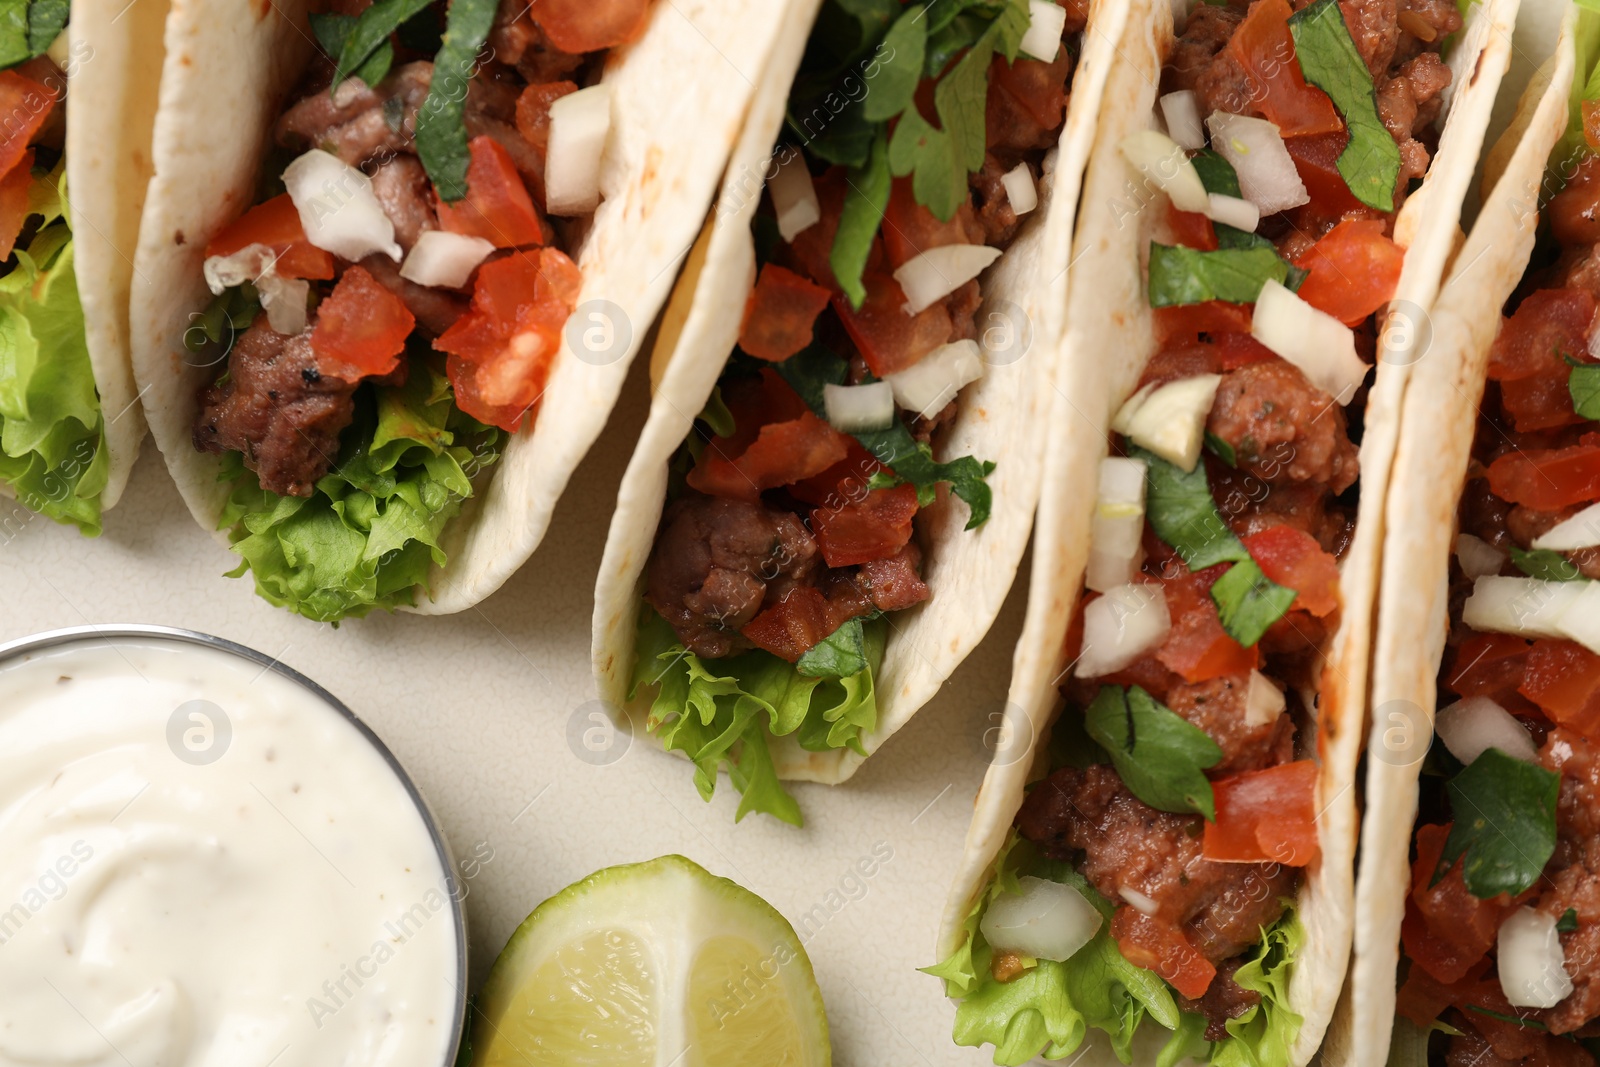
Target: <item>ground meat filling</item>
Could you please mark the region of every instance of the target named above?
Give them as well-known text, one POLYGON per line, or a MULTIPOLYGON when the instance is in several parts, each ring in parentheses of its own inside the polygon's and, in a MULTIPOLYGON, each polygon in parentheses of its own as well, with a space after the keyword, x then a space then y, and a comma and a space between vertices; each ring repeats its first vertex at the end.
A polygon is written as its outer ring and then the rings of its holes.
POLYGON ((1219 386, 1206 430, 1232 446, 1239 468, 1273 487, 1289 483, 1312 483, 1337 496, 1355 482, 1359 470, 1357 450, 1348 437, 1343 409, 1325 393, 1313 386, 1299 369, 1283 360, 1268 360, 1227 372, 1219 386))

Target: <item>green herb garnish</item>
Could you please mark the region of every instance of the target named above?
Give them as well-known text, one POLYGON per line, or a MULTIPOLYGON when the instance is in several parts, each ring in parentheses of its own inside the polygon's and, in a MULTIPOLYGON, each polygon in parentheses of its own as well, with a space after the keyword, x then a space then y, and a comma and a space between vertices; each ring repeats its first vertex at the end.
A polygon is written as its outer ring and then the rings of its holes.
POLYGON ((1295 291, 1303 281, 1307 273, 1284 261, 1270 242, 1240 241, 1247 246, 1209 251, 1151 243, 1148 272, 1148 300, 1152 308, 1189 305, 1215 300, 1238 304, 1254 304, 1267 280, 1276 281, 1295 291))
POLYGON ((1177 813, 1199 812, 1209 821, 1216 820, 1212 785, 1202 772, 1222 760, 1222 750, 1205 732, 1182 718, 1137 685, 1129 688, 1107 685, 1101 687, 1085 713, 1085 726, 1089 735, 1105 749, 1123 781, 1138 799, 1159 810, 1177 813))
POLYGON ((1442 853, 1439 877, 1464 855, 1462 874, 1469 892, 1482 900, 1503 893, 1518 894, 1535 884, 1553 852, 1556 840, 1556 809, 1560 777, 1556 773, 1490 747, 1447 784, 1454 820, 1442 853))
POLYGON ((442 44, 436 55, 429 92, 416 118, 414 144, 439 198, 452 203, 463 199, 467 192, 467 174, 470 156, 464 120, 464 109, 470 81, 476 67, 476 60, 492 28, 497 8, 497 0, 451 0, 442 44))

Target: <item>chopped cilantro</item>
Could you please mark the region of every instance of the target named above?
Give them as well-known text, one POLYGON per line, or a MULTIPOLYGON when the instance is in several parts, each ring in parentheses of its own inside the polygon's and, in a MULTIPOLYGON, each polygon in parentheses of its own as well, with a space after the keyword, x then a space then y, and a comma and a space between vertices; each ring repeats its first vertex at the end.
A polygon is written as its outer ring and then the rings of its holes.
POLYGON ((1583 577, 1577 567, 1561 553, 1553 550, 1525 550, 1512 544, 1510 551, 1512 561, 1517 568, 1530 577, 1550 581, 1574 581, 1583 577))
POLYGON ((497 11, 497 0, 453 0, 449 7, 443 42, 434 60, 434 70, 429 92, 416 119, 415 146, 438 196, 451 204, 466 196, 469 153, 464 117, 467 87, 474 72, 478 54, 487 39, 497 11))
POLYGON ((1504 893, 1518 894, 1535 884, 1555 848, 1559 774, 1490 747, 1447 784, 1454 820, 1441 857, 1441 874, 1464 855, 1462 874, 1468 890, 1482 900, 1504 893))
POLYGON ((1148 301, 1153 308, 1189 305, 1215 300, 1239 304, 1254 304, 1267 280, 1277 281, 1294 291, 1304 279, 1306 273, 1284 261, 1270 242, 1256 243, 1251 235, 1242 235, 1242 247, 1203 251, 1185 247, 1151 243, 1148 270, 1148 301))
POLYGON ((1085 713, 1085 727, 1089 735, 1105 749, 1123 781, 1138 799, 1159 810, 1177 813, 1198 812, 1211 822, 1216 818, 1213 791, 1203 771, 1222 760, 1222 749, 1204 732, 1166 707, 1139 686, 1124 688, 1107 684, 1101 687, 1085 713))

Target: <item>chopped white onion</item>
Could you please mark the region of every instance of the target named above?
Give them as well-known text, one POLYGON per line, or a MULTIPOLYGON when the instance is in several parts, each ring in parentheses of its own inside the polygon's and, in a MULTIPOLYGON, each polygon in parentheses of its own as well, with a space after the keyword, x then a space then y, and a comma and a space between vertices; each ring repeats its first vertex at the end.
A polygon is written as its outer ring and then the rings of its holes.
POLYGON ((1120 147, 1125 158, 1149 180, 1165 192, 1175 208, 1182 211, 1204 213, 1209 207, 1208 195, 1199 174, 1184 149, 1168 136, 1156 130, 1146 129, 1134 132, 1122 140, 1120 147))
POLYGON ((1143 460, 1112 456, 1100 460, 1097 495, 1091 530, 1090 550, 1084 583, 1092 590, 1103 593, 1136 581, 1142 561, 1147 467, 1143 460))
POLYGON ((1600 544, 1600 503, 1592 504, 1559 523, 1532 541, 1531 548, 1568 551, 1593 547, 1600 544))
POLYGON ((1469 765, 1488 748, 1497 748, 1507 755, 1530 762, 1537 758, 1537 750, 1527 729, 1498 703, 1484 695, 1466 698, 1439 710, 1435 720, 1435 732, 1451 753, 1464 765, 1469 765))
POLYGON ((1223 194, 1208 193, 1209 206, 1207 214, 1214 222, 1225 224, 1247 232, 1254 232, 1259 223, 1260 211, 1254 204, 1247 200, 1223 194))
POLYGON ((401 277, 424 286, 458 289, 465 286, 473 271, 494 249, 493 243, 480 237, 463 235, 440 230, 429 230, 420 235, 400 268, 401 277))
POLYGON ((1563 615, 1560 621, 1560 627, 1563 636, 1582 645, 1600 655, 1600 583, 1592 581, 1573 581, 1565 584, 1582 586, 1572 605, 1563 615))
POLYGON ((1186 149, 1197 151, 1206 148, 1206 136, 1200 112, 1197 94, 1192 90, 1180 90, 1161 96, 1159 103, 1168 132, 1173 141, 1186 149))
POLYGON ((393 224, 374 194, 370 179, 358 169, 345 164, 337 157, 318 148, 305 153, 289 164, 281 177, 297 210, 309 243, 347 260, 356 261, 375 253, 387 255, 398 263, 403 251, 394 238, 393 224))
POLYGON ((1510 576, 1491 575, 1478 578, 1463 607, 1462 620, 1471 628, 1482 631, 1508 633, 1534 637, 1568 638, 1588 644, 1573 633, 1585 631, 1580 616, 1585 604, 1593 605, 1595 583, 1580 581, 1562 582, 1510 576))
POLYGON ((1502 991, 1513 1007, 1545 1009, 1554 1007, 1573 992, 1574 985, 1565 968, 1565 959, 1555 916, 1522 905, 1503 920, 1498 931, 1496 961, 1502 991))
POLYGON ((1285 146, 1278 128, 1268 120, 1217 111, 1208 117, 1207 124, 1211 134, 1211 145, 1235 168, 1243 197, 1256 205, 1262 215, 1274 214, 1309 202, 1309 195, 1285 146))
POLYGON ((206 259, 203 265, 203 276, 210 291, 215 295, 219 295, 227 289, 248 282, 253 283, 262 276, 273 271, 277 256, 269 245, 253 243, 225 256, 213 256, 206 259))
POLYGON ((1082 651, 1073 672, 1079 677, 1092 678, 1115 672, 1130 664, 1163 641, 1171 629, 1171 620, 1163 589, 1159 584, 1141 583, 1120 586, 1107 591, 1084 607, 1084 629, 1082 651))
POLYGON ((1157 387, 1155 383, 1150 383, 1142 387, 1126 400, 1113 417, 1111 423, 1111 427, 1115 432, 1128 436, 1131 421, 1134 416, 1157 387))
POLYGON ((287 336, 297 336, 306 329, 308 322, 307 306, 310 289, 308 281, 298 279, 285 279, 270 271, 255 282, 262 306, 267 315, 269 325, 274 332, 287 336))
POLYGON ((895 401, 903 409, 915 412, 925 418, 931 418, 951 402, 964 386, 982 376, 983 370, 981 351, 976 340, 965 339, 941 345, 909 367, 889 375, 884 380, 892 389, 895 401))
POLYGON ((1002 176, 1001 181, 1014 214, 1020 216, 1033 211, 1038 205, 1037 187, 1027 162, 1021 162, 1002 176))
POLYGON ((1019 51, 1026 56, 1047 62, 1054 61, 1060 47, 1066 22, 1066 10, 1053 0, 1028 0, 1030 24, 1020 42, 1019 51))
POLYGON ((1312 383, 1343 406, 1350 402, 1371 368, 1356 354, 1353 332, 1336 318, 1310 305, 1280 283, 1268 278, 1257 298, 1252 315, 1251 333, 1254 338, 1301 370, 1312 383))
POLYGON ((820 206, 812 178, 803 155, 799 151, 789 150, 787 157, 779 163, 768 183, 768 192, 772 199, 780 235, 786 243, 821 220, 820 206))
POLYGON ((1093 938, 1103 924, 1103 916, 1074 888, 1065 884, 1025 874, 1017 880, 1022 892, 1018 894, 1003 893, 990 902, 979 924, 983 936, 992 948, 1038 959, 1066 961, 1093 938))
POLYGON ((545 175, 547 209, 551 215, 574 216, 591 213, 599 205, 601 162, 611 126, 610 90, 606 84, 600 83, 560 97, 550 105, 548 141, 545 175))
POLYGON ((966 244, 950 244, 929 249, 913 257, 893 272, 905 295, 904 311, 908 314, 915 315, 976 277, 1000 256, 1001 250, 988 245, 966 244))
POLYGON ((1592 359, 1600 360, 1600 316, 1596 316, 1591 322, 1587 336, 1587 352, 1592 359))
POLYGON ((882 381, 868 384, 850 386, 830 384, 824 385, 824 401, 828 422, 836 429, 844 433, 884 429, 894 421, 894 395, 889 383, 882 381))
POLYGON ((1149 394, 1137 394, 1128 403, 1138 402, 1138 407, 1125 417, 1119 411, 1118 418, 1126 427, 1125 434, 1130 440, 1187 471, 1192 471, 1198 461, 1209 414, 1222 376, 1215 374, 1204 374, 1162 384, 1149 394))
POLYGON ((1457 557, 1464 574, 1469 578, 1476 579, 1484 576, 1498 574, 1508 557, 1506 553, 1487 542, 1471 534, 1461 533, 1457 537, 1456 551, 1457 557))
POLYGON ((1148 916, 1154 916, 1159 910, 1159 904, 1151 897, 1137 890, 1125 886, 1119 888, 1118 892, 1122 899, 1141 913, 1148 916))
POLYGON ((1250 727, 1260 727, 1276 721, 1286 708, 1286 699, 1283 691, 1260 671, 1251 669, 1246 695, 1245 720, 1250 727))

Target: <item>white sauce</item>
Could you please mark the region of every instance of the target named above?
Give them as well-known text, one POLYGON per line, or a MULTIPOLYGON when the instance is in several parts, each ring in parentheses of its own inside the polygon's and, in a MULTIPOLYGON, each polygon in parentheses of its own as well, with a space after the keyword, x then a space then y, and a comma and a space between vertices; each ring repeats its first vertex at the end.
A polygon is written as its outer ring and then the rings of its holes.
POLYGON ((444 869, 416 805, 381 756, 342 715, 287 678, 219 650, 152 639, 82 640, 0 666, 0 1064, 126 1067, 337 1067, 440 1067, 453 1036, 457 941, 444 869), (182 705, 210 700, 216 710, 182 705))

